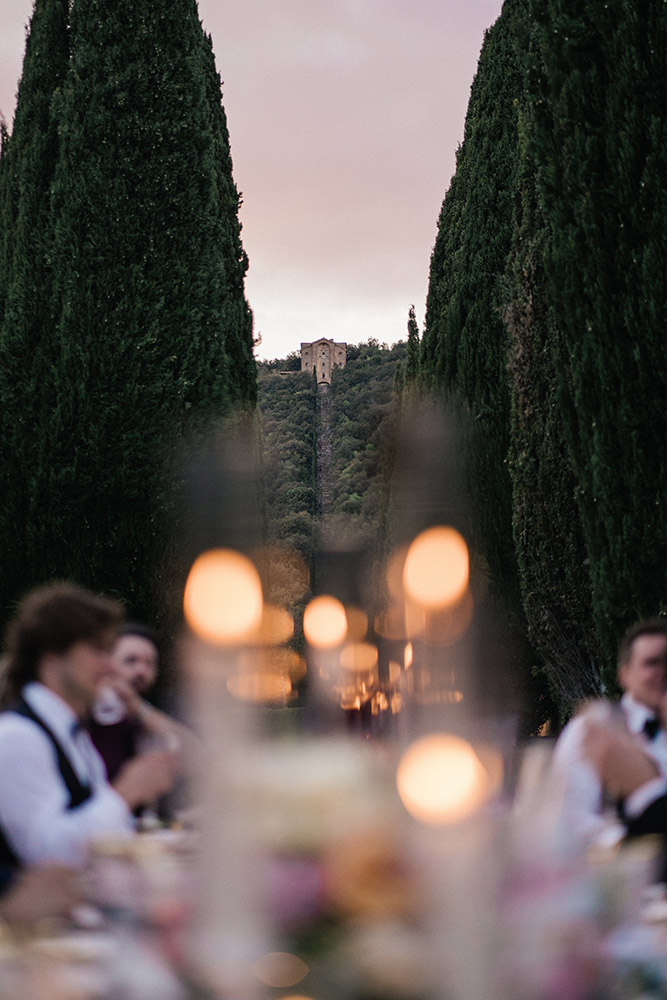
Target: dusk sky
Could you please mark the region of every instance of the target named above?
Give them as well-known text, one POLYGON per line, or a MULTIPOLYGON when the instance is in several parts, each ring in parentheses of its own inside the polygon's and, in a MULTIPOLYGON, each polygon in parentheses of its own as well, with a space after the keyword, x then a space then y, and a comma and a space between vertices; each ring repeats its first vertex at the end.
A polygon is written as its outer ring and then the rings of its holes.
MULTIPOLYGON (((243 243, 251 261, 245 288, 255 317, 255 335, 261 335, 257 358, 279 358, 322 336, 357 344, 371 337, 390 344, 406 338, 408 309, 412 303, 422 326, 430 260, 440 206, 454 171, 456 150, 462 139, 467 102, 485 31, 499 16, 502 0, 298 0, 199 0, 200 17, 212 38, 228 120, 235 179, 242 196, 243 243)), ((11 125, 32 0, 0 0, 0 111, 11 125)))

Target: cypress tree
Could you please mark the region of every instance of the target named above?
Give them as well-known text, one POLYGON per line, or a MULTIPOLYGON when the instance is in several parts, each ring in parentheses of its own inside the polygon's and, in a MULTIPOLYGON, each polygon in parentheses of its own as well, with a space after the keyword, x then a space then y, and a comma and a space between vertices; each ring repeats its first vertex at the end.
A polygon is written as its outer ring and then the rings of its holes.
POLYGON ((667 202, 664 180, 667 167, 667 84, 663 70, 667 23, 664 4, 655 0, 605 2, 601 0, 575 0, 566 7, 558 0, 534 0, 532 9, 537 28, 529 81, 537 189, 549 232, 544 254, 547 300, 562 338, 566 365, 555 372, 563 430, 574 475, 591 580, 594 619, 606 657, 606 681, 613 681, 615 647, 620 631, 635 618, 665 610, 667 521, 665 514, 667 471, 662 455, 667 427, 663 398, 667 375, 667 353, 664 348, 667 242, 664 224, 667 202))
POLYGON ((506 0, 500 16, 485 37, 467 111, 463 144, 457 152, 456 171, 442 205, 431 263, 426 316, 420 359, 420 379, 430 389, 443 392, 456 412, 461 413, 466 431, 467 473, 473 521, 472 541, 480 574, 489 573, 489 604, 498 620, 506 622, 525 690, 524 732, 533 733, 555 714, 555 706, 543 673, 534 671, 535 651, 531 646, 521 599, 519 572, 513 536, 513 492, 508 463, 511 402, 508 363, 510 344, 503 318, 508 296, 507 267, 514 232, 514 208, 518 177, 518 112, 523 90, 522 50, 527 12, 527 0, 506 0))
POLYGON ((592 617, 592 599, 582 527, 576 500, 576 483, 568 458, 558 404, 556 372, 567 371, 568 364, 562 338, 546 302, 543 256, 548 234, 534 187, 534 164, 530 155, 530 121, 524 108, 521 118, 520 137, 521 162, 514 240, 508 267, 511 300, 505 313, 511 348, 509 368, 512 404, 511 408, 509 464, 513 487, 513 524, 522 599, 531 644, 539 656, 563 720, 583 699, 601 694, 603 658, 592 617))
MULTIPOLYGON (((24 410, 26 423, 16 429, 14 451, 20 455, 28 427, 35 428, 29 477, 29 505, 18 532, 24 541, 29 582, 61 574, 124 596, 135 614, 156 614, 156 571, 164 552, 168 518, 175 504, 172 464, 178 441, 202 430, 236 404, 254 401, 256 392, 252 356, 251 316, 242 287, 247 262, 240 243, 238 196, 232 179, 228 137, 209 40, 204 37, 194 0, 118 0, 75 0, 71 15, 71 56, 66 83, 52 95, 51 121, 58 123, 59 145, 50 201, 52 287, 44 291, 52 321, 40 331, 40 348, 28 376, 40 390, 24 410)), ((14 357, 7 359, 10 376, 23 381, 14 357)))
POLYGON ((220 281, 223 294, 220 306, 226 350, 230 361, 229 384, 233 398, 238 402, 257 402, 257 382, 256 365, 253 353, 253 323, 252 314, 244 295, 244 280, 248 265, 248 259, 241 242, 241 226, 238 216, 241 200, 233 180, 229 135, 225 113, 221 98, 221 80, 216 68, 210 36, 201 33, 202 70, 209 109, 209 123, 213 144, 212 148, 215 177, 215 195, 221 227, 220 244, 224 252, 224 267, 220 266, 220 281))
POLYGON ((463 143, 457 154, 456 171, 440 211, 437 236, 431 260, 425 327, 421 347, 421 377, 428 386, 445 391, 471 418, 471 442, 470 489, 477 525, 476 547, 484 553, 499 588, 509 594, 516 590, 516 570, 511 535, 511 488, 506 463, 508 445, 509 397, 507 370, 507 340, 502 318, 505 267, 511 244, 513 197, 516 181, 517 99, 521 92, 521 77, 514 39, 517 2, 506 2, 500 17, 486 35, 470 96, 463 143))
POLYGON ((8 329, 23 321, 21 300, 32 298, 24 284, 32 279, 34 288, 40 288, 40 280, 35 281, 34 270, 22 271, 22 263, 33 257, 44 257, 39 251, 44 228, 44 220, 57 151, 56 127, 50 116, 50 105, 54 91, 61 85, 68 67, 69 51, 68 18, 69 0, 36 0, 28 34, 11 140, 5 131, 0 165, 0 327, 2 327, 6 308, 14 310, 8 329), (18 300, 19 304, 7 305, 7 299, 18 300))
MULTIPOLYGON (((49 210, 51 189, 58 152, 57 123, 51 112, 52 100, 64 81, 69 61, 69 0, 36 0, 27 41, 12 134, 4 140, 0 160, 0 363, 0 464, 3 500, 0 509, 0 535, 4 569, 0 589, 3 608, 32 581, 31 568, 26 557, 27 534, 33 529, 32 474, 43 457, 40 434, 48 407, 50 373, 44 346, 53 329, 50 294, 52 278, 52 235, 49 210)), ((41 497, 39 517, 49 517, 41 497)))
POLYGON ((407 351, 405 369, 405 378, 406 382, 414 383, 417 379, 419 374, 419 361, 420 341, 419 330, 415 315, 415 310, 414 305, 411 305, 409 310, 407 330, 408 328, 407 351))

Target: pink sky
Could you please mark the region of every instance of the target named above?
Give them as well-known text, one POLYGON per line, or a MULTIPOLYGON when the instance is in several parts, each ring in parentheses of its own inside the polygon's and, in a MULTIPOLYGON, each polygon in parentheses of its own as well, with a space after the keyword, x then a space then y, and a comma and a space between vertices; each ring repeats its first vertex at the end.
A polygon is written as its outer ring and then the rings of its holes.
MULTIPOLYGON (((414 303, 420 324, 423 318, 430 258, 440 206, 455 167, 455 152, 462 138, 469 93, 485 31, 500 14, 500 0, 199 0, 200 17, 212 37, 229 125, 235 180, 245 200, 241 212, 244 245, 251 261, 245 287, 262 341, 256 352, 258 358, 281 357, 322 336, 357 344, 372 336, 390 345, 406 337, 408 307, 414 303)), ((34 0, 0 0, 0 110, 11 124, 24 49, 25 30, 34 0)))

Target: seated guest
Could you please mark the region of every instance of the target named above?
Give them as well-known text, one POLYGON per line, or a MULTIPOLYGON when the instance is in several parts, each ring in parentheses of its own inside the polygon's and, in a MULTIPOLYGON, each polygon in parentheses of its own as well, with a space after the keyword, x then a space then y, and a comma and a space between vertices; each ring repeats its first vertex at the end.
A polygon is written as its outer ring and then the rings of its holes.
POLYGON ((56 583, 34 590, 22 601, 7 631, 3 710, 0 721, 0 866, 10 870, 53 862, 80 867, 85 862, 89 841, 99 834, 130 834, 134 828, 133 810, 170 790, 177 761, 174 752, 160 751, 140 755, 127 762, 110 785, 101 758, 84 727, 100 688, 112 671, 111 654, 123 616, 120 604, 67 583, 56 583))
POLYGON ((112 653, 113 670, 93 707, 88 726, 92 739, 105 763, 109 780, 113 781, 123 765, 143 748, 154 745, 195 753, 195 737, 186 727, 147 701, 144 696, 153 686, 157 677, 159 662, 159 652, 157 636, 151 629, 141 623, 127 622, 122 625, 112 653))
POLYGON ((617 728, 593 719, 586 724, 585 751, 609 797, 615 801, 629 836, 640 836, 648 834, 659 834, 667 836, 667 778, 661 772, 655 760, 640 746, 635 738, 617 728))
POLYGON ((658 618, 638 622, 628 630, 620 642, 618 658, 618 681, 623 694, 619 703, 604 701, 593 704, 575 716, 564 729, 556 743, 552 764, 554 780, 561 794, 560 824, 569 842, 582 848, 592 843, 608 829, 609 816, 614 814, 615 803, 604 796, 608 790, 585 748, 588 729, 593 720, 605 720, 606 725, 626 734, 652 758, 658 771, 667 774, 667 735, 655 722, 667 692, 667 619, 658 618))

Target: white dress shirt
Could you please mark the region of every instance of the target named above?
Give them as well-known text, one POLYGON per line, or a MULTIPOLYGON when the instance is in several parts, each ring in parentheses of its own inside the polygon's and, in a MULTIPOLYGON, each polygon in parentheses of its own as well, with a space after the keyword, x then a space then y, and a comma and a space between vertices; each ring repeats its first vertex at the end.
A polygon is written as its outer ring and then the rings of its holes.
MULTIPOLYGON (((584 848, 605 835, 621 837, 625 830, 617 821, 614 803, 605 803, 601 782, 593 766, 584 753, 584 742, 587 720, 585 715, 577 715, 565 726, 555 745, 552 761, 552 775, 560 803, 558 820, 563 836, 574 847, 584 848)), ((620 711, 628 731, 635 735, 642 748, 655 759, 662 774, 667 775, 667 737, 663 729, 651 740, 643 733, 644 723, 655 715, 651 710, 626 693, 618 706, 608 703, 600 703, 600 712, 610 717, 620 711)), ((626 800, 625 807, 627 815, 636 815, 667 786, 667 781, 657 778, 650 786, 644 786, 626 800)))
POLYGON ((32 682, 23 689, 22 695, 34 711, 48 726, 58 741, 81 781, 91 787, 91 797, 75 809, 67 809, 70 796, 59 769, 52 741, 34 721, 11 711, 0 714, 0 824, 13 850, 24 863, 31 865, 55 862, 80 866, 85 863, 89 841, 96 836, 109 833, 130 834, 135 826, 128 804, 108 783, 102 759, 85 730, 74 731, 78 720, 72 710, 60 697, 40 683, 32 682))

